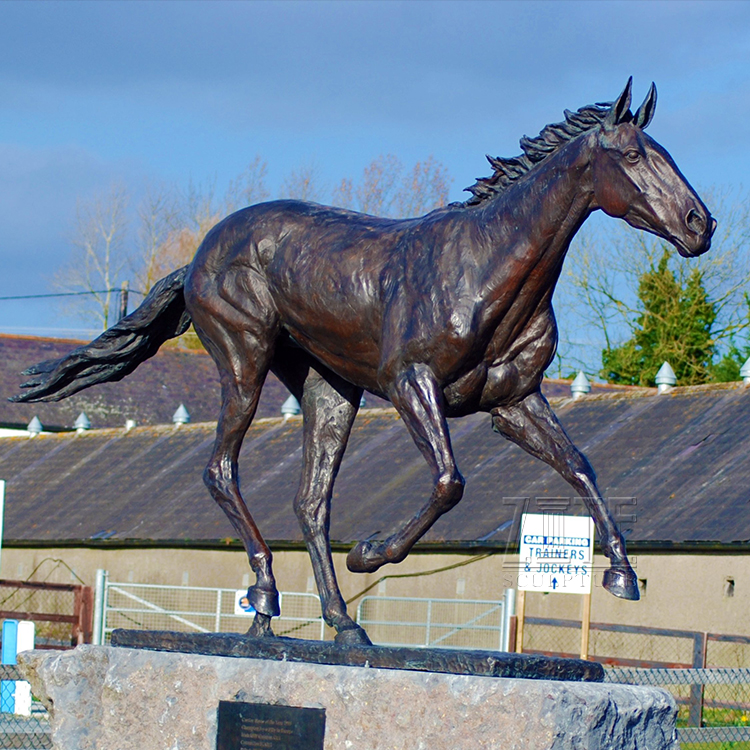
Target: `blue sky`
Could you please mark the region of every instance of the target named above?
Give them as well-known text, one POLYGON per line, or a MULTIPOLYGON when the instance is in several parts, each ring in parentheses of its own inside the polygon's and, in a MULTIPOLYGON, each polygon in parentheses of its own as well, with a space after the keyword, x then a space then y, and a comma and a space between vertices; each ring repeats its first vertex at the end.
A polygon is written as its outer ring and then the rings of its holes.
MULTIPOLYGON (((654 79, 659 91, 659 106, 649 133, 668 149, 695 187, 739 187, 750 169, 750 3, 740 2, 388 2, 15 2, 0 2, 0 296, 50 292, 50 277, 68 260, 77 201, 89 201, 119 182, 137 195, 148 182, 216 181, 220 190, 259 153, 268 163, 272 189, 295 165, 312 164, 330 188, 344 176, 356 177, 379 154, 394 153, 407 164, 433 154, 452 174, 452 199, 488 169, 483 154, 515 155, 521 134, 536 134, 547 122, 560 120, 562 109, 614 98, 632 73, 638 104, 654 79)), ((0 302, 0 331, 60 334, 87 327, 50 301, 0 302)))

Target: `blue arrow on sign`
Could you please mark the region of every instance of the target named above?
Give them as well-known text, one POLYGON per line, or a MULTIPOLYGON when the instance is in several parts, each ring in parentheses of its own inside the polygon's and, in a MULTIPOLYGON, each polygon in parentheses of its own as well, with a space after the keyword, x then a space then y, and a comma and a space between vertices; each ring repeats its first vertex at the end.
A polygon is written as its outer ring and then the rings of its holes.
POLYGON ((552 584, 553 590, 556 589, 557 583, 557 579, 555 578, 553 578, 551 582, 552 584))

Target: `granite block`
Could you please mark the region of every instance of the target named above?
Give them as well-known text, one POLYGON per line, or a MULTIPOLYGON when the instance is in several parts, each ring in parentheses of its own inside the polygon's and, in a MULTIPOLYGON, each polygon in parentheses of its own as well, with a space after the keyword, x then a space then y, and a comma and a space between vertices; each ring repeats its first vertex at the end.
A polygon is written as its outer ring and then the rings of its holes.
POLYGON ((216 750, 218 701, 239 701, 326 709, 324 750, 677 750, 674 701, 668 692, 655 688, 586 682, 570 682, 445 674, 150 651, 118 647, 82 646, 67 652, 33 651, 19 655, 19 665, 35 693, 50 709, 54 748, 62 750, 216 750))

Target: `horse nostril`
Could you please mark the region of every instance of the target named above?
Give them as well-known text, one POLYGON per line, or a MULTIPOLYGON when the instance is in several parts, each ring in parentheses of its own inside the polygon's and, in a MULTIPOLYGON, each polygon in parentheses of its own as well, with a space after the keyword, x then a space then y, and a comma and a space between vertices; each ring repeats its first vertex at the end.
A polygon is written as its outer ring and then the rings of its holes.
POLYGON ((686 218, 686 224, 690 230, 696 233, 703 233, 706 227, 705 219, 694 209, 690 209, 686 218))

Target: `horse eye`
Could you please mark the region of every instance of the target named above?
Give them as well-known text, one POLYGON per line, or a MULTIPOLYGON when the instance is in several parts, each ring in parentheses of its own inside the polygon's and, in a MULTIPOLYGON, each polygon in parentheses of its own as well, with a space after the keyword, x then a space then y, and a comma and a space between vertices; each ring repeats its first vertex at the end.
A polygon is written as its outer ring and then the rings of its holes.
POLYGON ((640 152, 635 149, 631 149, 625 153, 625 158, 631 163, 635 163, 640 160, 641 156, 640 152))

